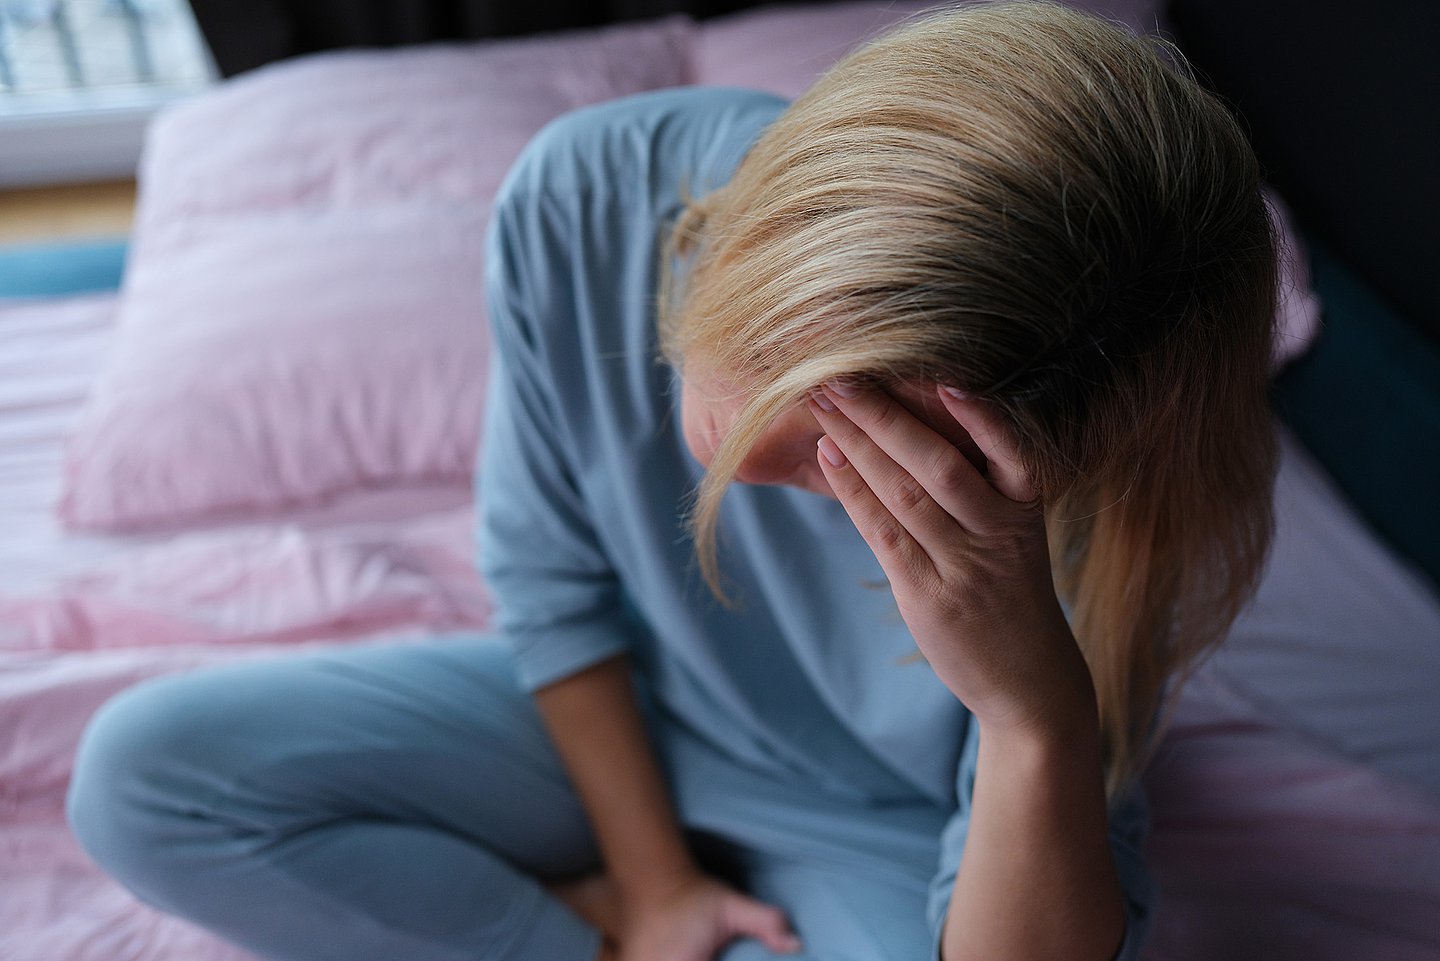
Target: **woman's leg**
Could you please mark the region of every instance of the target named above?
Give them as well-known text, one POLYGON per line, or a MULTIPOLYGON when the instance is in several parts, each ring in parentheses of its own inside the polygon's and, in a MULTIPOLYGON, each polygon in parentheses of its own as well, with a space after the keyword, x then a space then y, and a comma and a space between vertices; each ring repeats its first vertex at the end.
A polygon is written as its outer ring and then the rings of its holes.
POLYGON ((719 954, 717 961, 927 961, 936 955, 927 917, 930 883, 938 868, 940 836, 950 812, 921 800, 875 804, 835 795, 798 781, 782 781, 742 768, 720 752, 674 727, 657 732, 665 747, 680 816, 691 831, 692 848, 709 870, 760 900, 784 910, 805 948, 800 956, 776 954, 754 939, 736 941, 719 954))
POLYGON ((68 806, 74 831, 94 859, 142 898, 274 961, 592 961, 600 936, 545 891, 540 882, 593 870, 599 857, 588 823, 529 698, 516 686, 505 649, 489 639, 458 638, 431 644, 358 648, 215 669, 143 684, 115 698, 98 713, 82 742, 68 806))

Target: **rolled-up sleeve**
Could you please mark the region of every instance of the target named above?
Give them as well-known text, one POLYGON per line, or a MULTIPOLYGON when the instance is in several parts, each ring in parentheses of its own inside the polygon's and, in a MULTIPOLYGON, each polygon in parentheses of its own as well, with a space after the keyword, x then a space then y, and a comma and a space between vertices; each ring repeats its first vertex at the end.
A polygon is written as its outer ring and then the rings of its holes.
POLYGON ((490 230, 486 277, 493 340, 484 441, 477 472, 478 564, 495 598, 499 631, 512 646, 520 683, 533 691, 624 651, 627 634, 617 578, 591 520, 557 384, 584 375, 575 352, 556 349, 575 340, 555 333, 566 324, 566 292, 574 285, 567 273, 572 259, 560 245, 555 206, 525 184, 533 178, 534 158, 522 159, 498 199, 490 230))
MULTIPOLYGON (((1111 807, 1109 836, 1126 905, 1126 934, 1114 961, 1137 961, 1149 930, 1154 899, 1153 884, 1143 856, 1143 844, 1149 823, 1148 809, 1142 789, 1138 785, 1111 807)), ((932 958, 939 961, 942 929, 954 889, 958 869, 968 833, 978 753, 979 725, 971 719, 959 764, 957 791, 960 805, 942 832, 939 870, 931 883, 928 916, 933 936, 932 958)))

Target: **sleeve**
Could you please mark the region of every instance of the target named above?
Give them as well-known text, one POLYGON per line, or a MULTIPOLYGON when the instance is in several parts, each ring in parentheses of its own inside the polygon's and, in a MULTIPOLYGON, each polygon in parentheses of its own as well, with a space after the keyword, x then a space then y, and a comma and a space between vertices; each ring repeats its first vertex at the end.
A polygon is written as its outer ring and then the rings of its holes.
MULTIPOLYGON (((1155 895, 1152 881, 1143 856, 1143 843, 1149 824, 1149 813, 1142 788, 1137 784, 1130 792, 1111 806, 1109 835, 1126 904, 1126 934, 1113 961, 1138 961, 1149 929, 1155 895)), ((969 725, 958 769, 959 807, 942 832, 939 870, 931 883, 927 915, 933 935, 932 959, 940 961, 940 936, 955 884, 956 875, 967 836, 978 754, 979 725, 972 721, 969 725)))
POLYGON ((495 598, 498 630, 512 648, 520 683, 529 691, 548 685, 625 650, 627 633, 617 575, 607 557, 583 493, 583 467, 573 441, 574 421, 556 384, 572 384, 586 373, 574 319, 575 255, 563 208, 533 186, 544 179, 544 153, 555 149, 553 139, 540 138, 516 166, 497 200, 490 228, 486 281, 493 342, 484 438, 477 471, 477 532, 479 566, 495 598))
POLYGON ((754 138, 785 106, 777 97, 749 91, 691 88, 646 93, 585 108, 553 120, 526 147, 497 196, 487 241, 486 286, 493 340, 484 438, 477 471, 478 564, 495 598, 498 630, 511 645, 520 683, 534 691, 629 648, 636 629, 609 546, 626 543, 648 515, 627 513, 596 493, 615 487, 614 463, 634 440, 630 404, 653 374, 653 308, 659 227, 688 186, 706 189, 724 182, 754 138))

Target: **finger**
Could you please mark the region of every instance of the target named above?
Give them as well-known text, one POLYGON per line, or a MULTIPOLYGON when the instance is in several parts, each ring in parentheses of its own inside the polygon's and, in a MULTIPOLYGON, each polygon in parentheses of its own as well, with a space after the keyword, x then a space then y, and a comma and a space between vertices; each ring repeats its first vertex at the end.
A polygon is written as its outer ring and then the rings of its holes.
POLYGON ((1032 502, 1037 495, 1030 473, 1020 458, 1013 434, 995 406, 946 386, 939 386, 937 392, 944 406, 971 436, 986 457, 992 485, 1009 499, 1022 503, 1032 502))
POLYGON ((911 533, 879 499, 833 439, 827 435, 821 437, 817 444, 817 459, 827 481, 861 535, 872 550, 892 584, 903 583, 916 572, 936 571, 935 563, 911 533))
POLYGON ((953 543, 955 523, 972 532, 983 526, 976 521, 994 507, 995 493, 989 483, 959 449, 889 395, 879 390, 850 391, 850 397, 827 386, 817 400, 827 400, 836 410, 827 412, 822 402, 816 419, 852 460, 883 502, 889 506, 930 552, 953 543))
POLYGON ((784 912, 773 906, 747 898, 738 898, 730 903, 730 926, 733 934, 754 937, 772 950, 782 953, 797 953, 802 947, 800 940, 794 933, 784 912))

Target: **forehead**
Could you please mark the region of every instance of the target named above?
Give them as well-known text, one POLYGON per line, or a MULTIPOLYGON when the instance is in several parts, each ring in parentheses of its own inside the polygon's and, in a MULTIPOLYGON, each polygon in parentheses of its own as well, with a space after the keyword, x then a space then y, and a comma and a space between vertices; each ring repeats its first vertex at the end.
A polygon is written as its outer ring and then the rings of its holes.
POLYGON ((974 444, 968 433, 950 413, 938 395, 936 381, 915 379, 889 384, 885 389, 888 394, 920 421, 954 445, 969 449, 974 444))
POLYGON ((924 419, 929 417, 938 416, 949 418, 949 414, 938 396, 935 382, 915 379, 885 385, 883 390, 912 413, 924 419))
MULTIPOLYGON (((935 380, 913 378, 883 385, 881 389, 918 420, 953 444, 968 447, 973 443, 963 428, 951 415, 939 398, 935 380)), ((713 411, 727 411, 732 414, 747 400, 747 390, 734 381, 707 368, 688 364, 684 383, 687 390, 693 392, 694 399, 713 411)))
MULTIPOLYGON (((693 363, 686 364, 681 380, 685 390, 707 405, 728 406, 741 406, 749 396, 749 390, 742 381, 716 371, 711 366, 693 363)), ((937 395, 935 381, 915 378, 902 381, 896 381, 884 384, 880 388, 918 418, 928 423, 935 419, 953 420, 937 395)))

